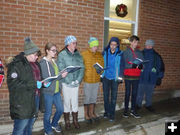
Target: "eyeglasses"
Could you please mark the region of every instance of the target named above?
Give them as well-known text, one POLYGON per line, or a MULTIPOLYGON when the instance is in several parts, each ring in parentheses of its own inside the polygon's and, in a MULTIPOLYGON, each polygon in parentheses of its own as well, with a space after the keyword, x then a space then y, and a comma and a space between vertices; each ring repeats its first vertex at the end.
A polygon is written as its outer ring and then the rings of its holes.
POLYGON ((55 50, 49 50, 52 51, 53 53, 57 53, 57 50, 53 49, 55 50))

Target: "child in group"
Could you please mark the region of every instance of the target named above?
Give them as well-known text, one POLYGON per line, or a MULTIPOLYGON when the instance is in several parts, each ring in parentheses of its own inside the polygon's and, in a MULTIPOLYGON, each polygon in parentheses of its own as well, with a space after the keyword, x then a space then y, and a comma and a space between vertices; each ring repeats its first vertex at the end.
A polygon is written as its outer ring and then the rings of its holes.
POLYGON ((130 93, 131 95, 131 109, 130 114, 136 118, 140 118, 140 116, 136 111, 135 107, 136 103, 136 98, 138 87, 140 74, 143 67, 142 63, 140 64, 134 63, 135 60, 139 59, 143 60, 143 56, 140 50, 137 49, 137 46, 140 39, 136 36, 134 35, 130 37, 130 47, 127 47, 123 54, 123 67, 124 71, 123 74, 125 82, 125 99, 124 101, 125 105, 125 109, 123 115, 123 117, 128 117, 129 115, 128 110, 129 112, 129 103, 130 93))

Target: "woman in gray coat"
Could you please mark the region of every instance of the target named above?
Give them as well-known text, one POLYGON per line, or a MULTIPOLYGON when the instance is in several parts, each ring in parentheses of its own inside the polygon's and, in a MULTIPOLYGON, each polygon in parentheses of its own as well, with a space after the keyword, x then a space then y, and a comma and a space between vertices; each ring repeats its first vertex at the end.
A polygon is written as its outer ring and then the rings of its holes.
MULTIPOLYGON (((61 98, 61 96, 60 91, 61 93, 60 81, 58 80, 54 81, 52 81, 52 82, 48 88, 43 88, 44 98, 45 102, 45 106, 44 121, 43 119, 44 124, 44 128, 45 134, 49 135, 53 135, 54 134, 52 130, 53 129, 57 132, 61 132, 61 128, 59 124, 58 126, 58 122, 64 110, 61 98), (50 120, 52 112, 52 108, 53 104, 55 105, 56 109, 56 111, 52 120, 52 122, 50 122, 50 120)), ((57 52, 56 45, 52 43, 47 43, 45 47, 45 50, 46 56, 41 59, 40 64, 42 72, 42 75, 43 79, 44 79, 51 76, 55 76, 59 74, 59 72, 58 67, 54 58, 56 56, 57 52)), ((67 73, 68 72, 65 72, 61 74, 60 78, 62 78, 66 77, 67 73)))

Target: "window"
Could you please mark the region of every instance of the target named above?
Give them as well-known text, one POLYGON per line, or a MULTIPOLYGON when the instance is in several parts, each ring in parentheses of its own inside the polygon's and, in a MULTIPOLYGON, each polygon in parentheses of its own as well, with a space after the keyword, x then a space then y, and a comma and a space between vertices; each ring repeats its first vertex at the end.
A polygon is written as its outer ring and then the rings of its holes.
POLYGON ((104 45, 105 47, 112 36, 118 37, 121 43, 121 49, 124 50, 129 43, 129 42, 128 38, 132 35, 134 34, 137 35, 138 21, 138 16, 139 0, 105 0, 105 4, 104 21, 104 45), (115 9, 117 5, 121 5, 119 4, 125 4, 127 7, 128 14, 124 17, 120 17, 116 15, 115 9))

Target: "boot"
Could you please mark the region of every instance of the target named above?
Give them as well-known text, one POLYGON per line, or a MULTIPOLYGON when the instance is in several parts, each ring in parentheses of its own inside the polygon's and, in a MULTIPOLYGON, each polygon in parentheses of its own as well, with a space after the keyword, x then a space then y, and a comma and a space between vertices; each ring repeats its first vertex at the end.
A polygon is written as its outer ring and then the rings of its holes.
POLYGON ((79 129, 80 127, 79 123, 78 122, 78 112, 72 112, 73 119, 73 123, 75 127, 75 128, 79 129))
POLYGON ((84 114, 85 120, 87 123, 91 123, 91 120, 89 116, 89 105, 88 104, 84 104, 84 114))
POLYGON ((71 126, 70 123, 70 118, 69 120, 70 112, 65 113, 64 111, 64 115, 65 125, 66 130, 69 130, 71 126))

